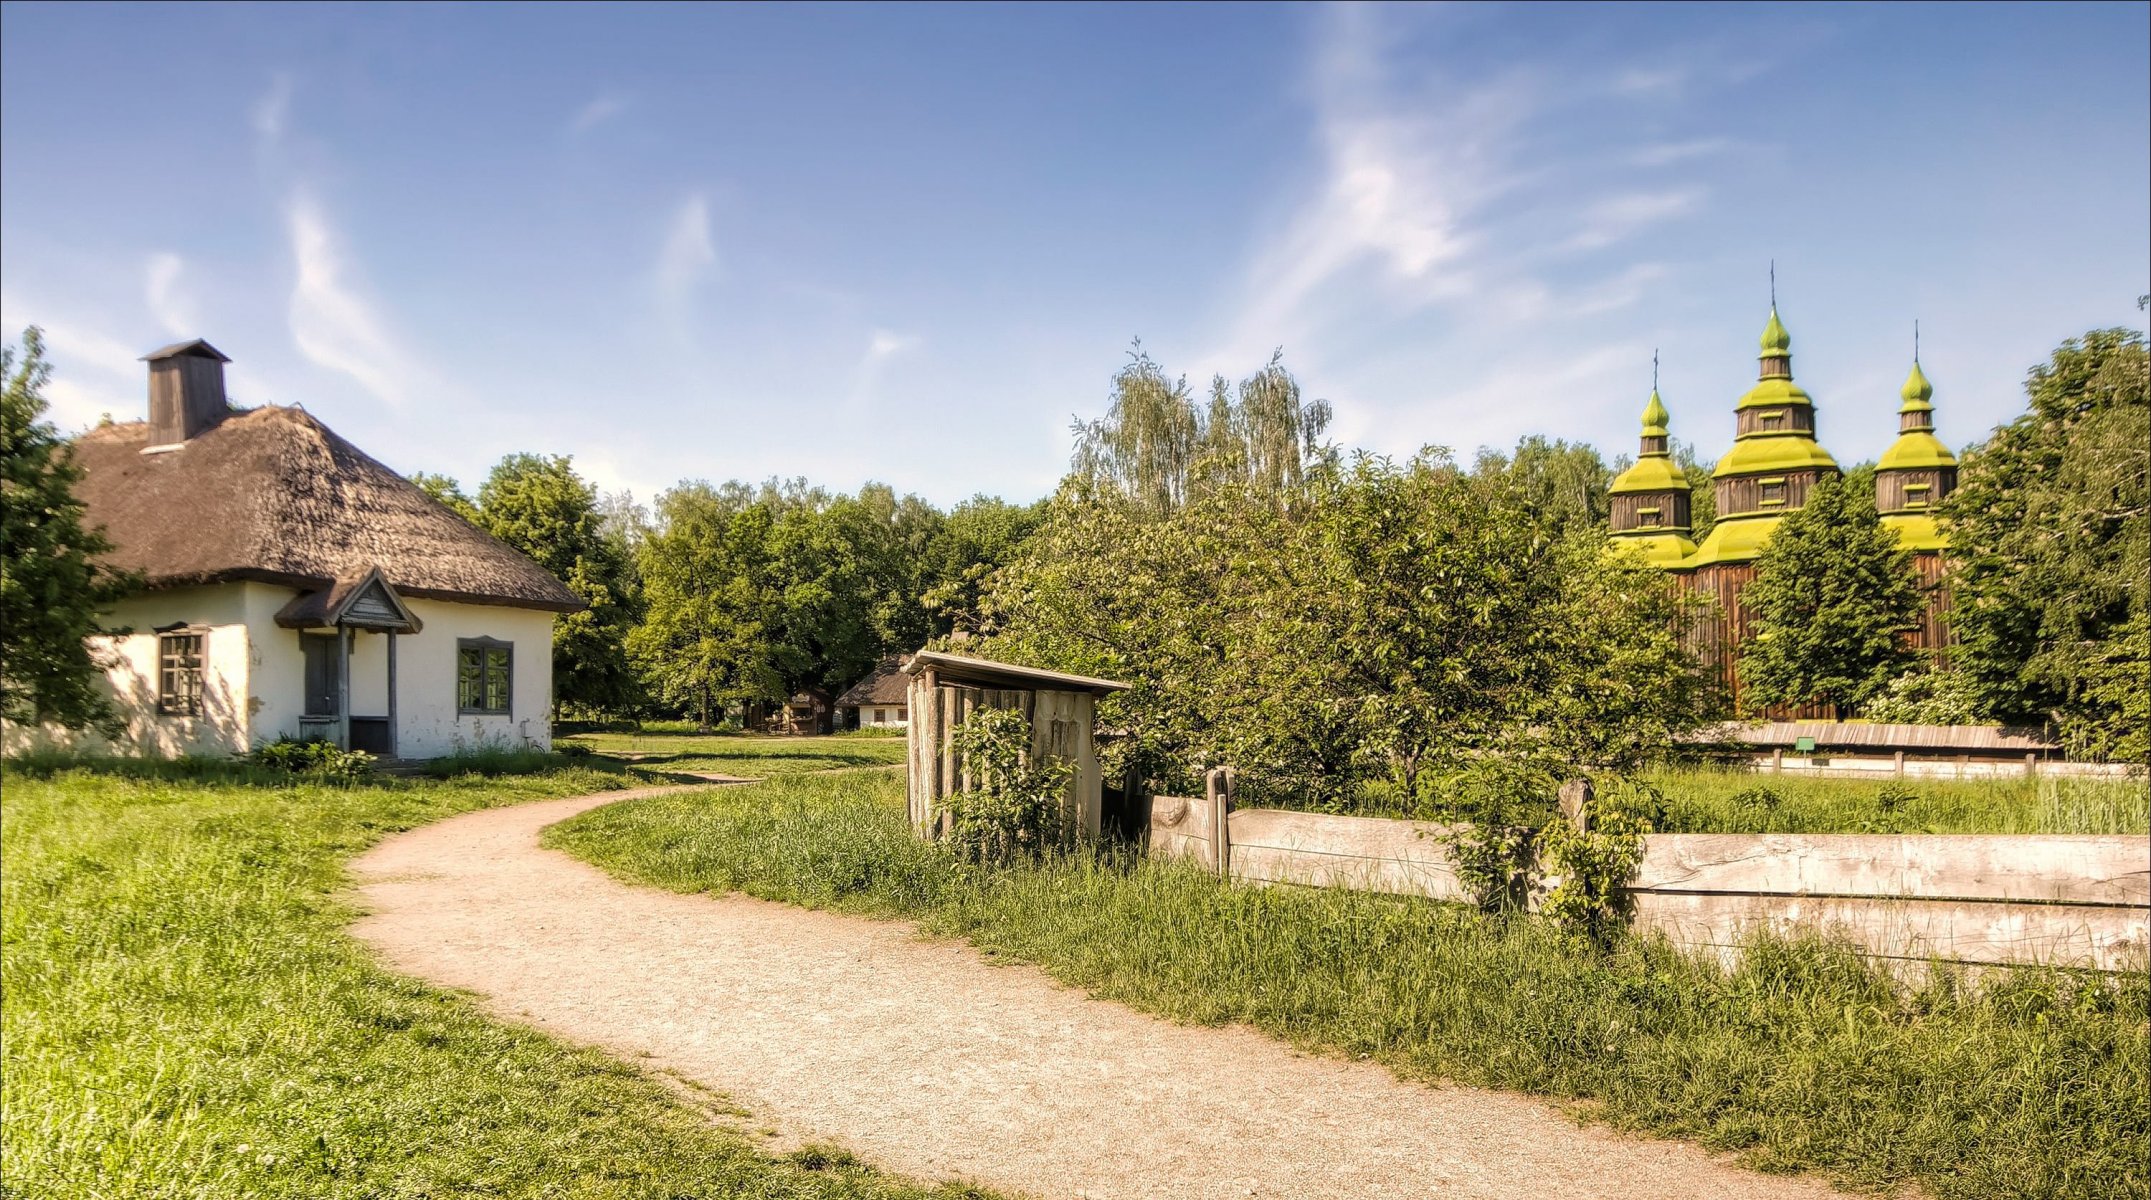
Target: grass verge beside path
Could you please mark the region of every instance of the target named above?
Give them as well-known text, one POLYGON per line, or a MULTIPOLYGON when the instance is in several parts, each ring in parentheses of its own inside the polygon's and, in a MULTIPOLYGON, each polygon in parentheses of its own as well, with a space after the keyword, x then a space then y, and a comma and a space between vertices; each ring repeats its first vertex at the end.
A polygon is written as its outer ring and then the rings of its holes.
POLYGON ((882 766, 904 762, 907 743, 901 738, 862 736, 782 737, 669 730, 645 733, 592 732, 560 738, 557 743, 649 770, 665 772, 702 772, 758 777, 833 769, 882 766))
POLYGON ((1037 963, 1061 981, 1150 1012, 1194 1023, 1244 1022, 1300 1045, 1383 1061, 1404 1076, 1457 1081, 1560 1097, 1586 1116, 1739 1153, 1761 1170, 1817 1169, 1852 1185, 1881 1189, 1912 1182, 1940 1198, 2145 1196, 2151 1188, 2142 1148, 2151 1137, 2151 986, 2145 979, 2033 970, 2010 972, 1973 991, 1944 974, 1910 992, 1847 951, 1815 943, 1759 943, 1730 974, 1640 938, 1605 957, 1570 946, 1535 921, 1490 922, 1454 906, 1338 890, 1228 887, 1186 864, 1067 861, 991 873, 968 870, 909 836, 901 813, 902 780, 894 773, 782 779, 754 787, 643 800, 593 810, 546 832, 545 841, 631 879, 685 892, 737 890, 794 904, 919 921, 928 931, 967 938, 985 953, 1037 963))
POLYGON ((0 1194, 13 1200, 130 1197, 741 1197, 837 1200, 978 1195, 966 1188, 927 1189, 871 1171, 839 1152, 811 1150, 783 1159, 758 1154, 746 1134, 721 1128, 722 1099, 692 1100, 609 1058, 487 1019, 469 1000, 383 972, 343 930, 353 914, 338 898, 346 859, 386 834, 478 807, 602 790, 635 782, 617 772, 563 770, 532 777, 397 781, 351 787, 270 783, 265 773, 179 764, 29 773, 10 767, 0 779, 0 937, 0 1055, 6 1114, 0 1125, 0 1194))

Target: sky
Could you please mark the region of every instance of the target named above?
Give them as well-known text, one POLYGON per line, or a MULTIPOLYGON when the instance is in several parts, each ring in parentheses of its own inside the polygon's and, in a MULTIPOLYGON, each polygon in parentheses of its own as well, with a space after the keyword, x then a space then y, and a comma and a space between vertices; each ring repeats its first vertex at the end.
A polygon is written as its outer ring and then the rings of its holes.
POLYGON ((1917 323, 1942 438, 1962 446, 2021 411, 2023 374, 2067 336, 2145 321, 2136 301, 2151 285, 2151 5, 1313 6, 144 6, 0 5, 0 327, 42 326, 53 358, 52 418, 65 429, 144 415, 148 350, 200 335, 227 353, 234 402, 300 404, 391 467, 477 481, 507 452, 567 453, 595 484, 645 499, 683 479, 802 477, 847 491, 872 478, 947 506, 978 492, 1022 501, 1049 493, 1068 464, 1071 419, 1100 415, 1133 340, 1201 392, 1214 372, 1243 378, 1280 348, 1307 395, 1332 403, 1341 444, 1401 456, 1433 443, 1469 452, 1540 433, 1632 453, 1656 353, 1675 434, 1712 459, 1731 444, 1733 402, 1752 382, 1772 283, 1825 444, 1848 466, 1887 447, 1917 323))

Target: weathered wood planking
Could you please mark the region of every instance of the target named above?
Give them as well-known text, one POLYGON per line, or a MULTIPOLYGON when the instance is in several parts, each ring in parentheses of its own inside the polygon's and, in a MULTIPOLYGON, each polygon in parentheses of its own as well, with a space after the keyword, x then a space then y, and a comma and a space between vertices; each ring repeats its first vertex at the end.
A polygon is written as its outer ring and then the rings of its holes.
POLYGON ((1214 871, 1216 863, 1213 833, 1214 821, 1211 802, 1205 798, 1159 796, 1151 798, 1151 814, 1149 826, 1149 852, 1155 855, 1171 858, 1187 857, 1214 871))
MULTIPOLYGON (((1759 928, 1786 935, 1805 930, 1843 937, 1879 957, 1920 961, 1930 958, 1989 964, 2043 962, 2123 970, 2142 963, 2151 943, 2151 853, 2141 838, 2049 835, 1651 835, 1631 892, 1639 927, 1662 930, 1677 944, 1729 952, 1759 928)), ((1231 876, 1237 880, 1334 886, 1447 900, 1467 899, 1441 842, 1442 825, 1269 810, 1231 811, 1225 824, 1231 876)), ((1215 812, 1207 798, 1157 797, 1151 802, 1151 852, 1216 865, 1215 812)))
POLYGON ((1873 955, 1922 961, 1931 957, 1971 963, 2045 963, 2115 970, 2141 965, 2148 946, 2144 909, 1956 900, 1864 899, 1825 896, 1744 895, 1635 892, 1637 928, 1662 930, 1673 943, 1700 948, 1732 949, 1758 928, 1786 936, 1806 931, 1848 939, 1873 955))
POLYGON ((1229 814, 1230 867, 1233 878, 1251 881, 1351 887, 1355 889, 1451 900, 1468 899, 1441 840, 1444 826, 1399 820, 1348 817, 1277 810, 1242 810, 1229 814))
POLYGON ((1648 836, 1643 864, 1629 886, 1633 891, 1943 898, 2084 903, 2151 907, 2151 851, 2142 837, 2078 835, 1754 835, 1662 834, 1648 836))

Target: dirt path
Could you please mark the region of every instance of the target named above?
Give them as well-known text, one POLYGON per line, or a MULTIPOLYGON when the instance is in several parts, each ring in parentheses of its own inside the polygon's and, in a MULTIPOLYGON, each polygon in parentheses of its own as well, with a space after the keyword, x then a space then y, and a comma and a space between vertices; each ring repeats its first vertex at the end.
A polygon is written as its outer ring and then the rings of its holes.
POLYGON ((1379 1066, 1307 1056, 1249 1030, 1181 1027, 1067 990, 1031 967, 991 965, 964 944, 919 941, 909 926, 827 914, 739 897, 687 896, 628 886, 536 842, 543 826, 635 793, 615 793, 475 812, 392 838, 354 864, 369 914, 353 930, 403 972, 481 994, 495 1013, 722 1090, 788 1139, 832 1142, 883 1168, 926 1180, 956 1178, 1038 1197, 1814 1197, 1834 1194, 1820 1184, 1745 1173, 1691 1146, 1578 1127, 1541 1102, 1498 1092, 1403 1083, 1379 1066))

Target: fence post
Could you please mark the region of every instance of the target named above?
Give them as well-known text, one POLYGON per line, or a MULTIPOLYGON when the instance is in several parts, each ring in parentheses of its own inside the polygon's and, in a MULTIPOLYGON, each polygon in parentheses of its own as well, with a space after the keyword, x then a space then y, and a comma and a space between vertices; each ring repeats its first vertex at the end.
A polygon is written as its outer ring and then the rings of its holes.
POLYGON ((1783 748, 1773 748, 1772 755, 1772 773, 1781 775, 1783 771, 1783 748))
POLYGON ((1569 780, 1561 785, 1558 792, 1558 802, 1561 813, 1577 832, 1589 832, 1589 806, 1594 797, 1594 790, 1588 779, 1569 780))
POLYGON ((1906 752, 1898 749, 1894 754, 1894 774, 1898 777, 1905 776, 1906 752))
POLYGON ((2036 752, 2028 752, 2025 756, 2025 777, 2035 777, 2038 773, 2038 758, 2036 752))
POLYGON ((1228 767, 1210 769, 1205 776, 1206 799, 1210 802, 1212 825, 1211 833, 1216 870, 1221 879, 1230 880, 1230 851, 1229 810, 1232 786, 1232 773, 1228 767))

